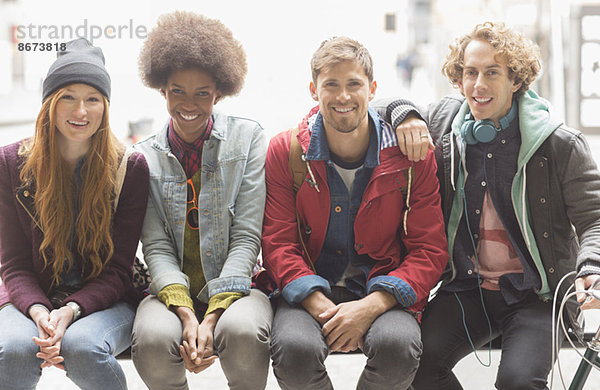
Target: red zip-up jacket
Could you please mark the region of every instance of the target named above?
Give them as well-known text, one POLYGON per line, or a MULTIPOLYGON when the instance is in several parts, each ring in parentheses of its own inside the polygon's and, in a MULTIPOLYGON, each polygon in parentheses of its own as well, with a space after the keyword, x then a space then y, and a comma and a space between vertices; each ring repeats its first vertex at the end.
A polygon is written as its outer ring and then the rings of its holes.
MULTIPOLYGON (((436 164, 433 153, 429 152, 425 161, 411 163, 396 146, 380 150, 380 163, 374 170, 363 195, 361 204, 354 223, 355 248, 359 255, 365 254, 376 261, 368 276, 367 283, 378 276, 389 276, 402 279, 413 291, 417 298, 412 302, 403 302, 399 298, 399 304, 416 313, 420 313, 427 302, 430 291, 439 280, 448 260, 447 243, 445 235, 443 217, 440 206, 439 185, 436 175, 436 164)), ((291 130, 276 135, 270 142, 265 165, 267 192, 262 244, 263 265, 267 274, 281 291, 290 283, 304 276, 315 275, 314 268, 310 263, 299 240, 296 218, 296 210, 299 215, 306 248, 313 262, 318 259, 326 237, 331 206, 325 161, 310 161, 310 167, 320 192, 308 181, 304 182, 295 197, 293 190, 293 179, 288 166, 291 130)), ((316 107, 299 124, 298 139, 305 154, 311 139, 307 119, 318 111, 316 107)), ((308 172, 306 180, 313 180, 308 172)))

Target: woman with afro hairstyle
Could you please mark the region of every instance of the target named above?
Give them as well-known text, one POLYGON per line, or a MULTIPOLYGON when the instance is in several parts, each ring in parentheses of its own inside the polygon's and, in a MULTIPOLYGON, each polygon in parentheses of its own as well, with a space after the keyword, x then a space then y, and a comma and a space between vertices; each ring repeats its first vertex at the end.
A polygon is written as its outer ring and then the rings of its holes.
POLYGON ((241 45, 221 22, 188 12, 177 12, 160 16, 157 25, 150 33, 140 53, 139 68, 144 85, 159 91, 165 99, 169 118, 161 130, 133 147, 146 155, 150 171, 150 195, 142 233, 143 252, 152 278, 149 295, 139 306, 133 330, 132 358, 141 377, 150 389, 188 389, 185 370, 197 374, 210 366, 218 357, 231 389, 264 389, 267 380, 272 309, 266 295, 250 286, 259 250, 265 200, 264 165, 266 150, 266 140, 260 125, 253 121, 213 111, 213 106, 226 96, 235 95, 241 90, 247 70, 245 53, 241 45))
POLYGON ((132 286, 133 267, 147 203, 149 179, 148 168, 142 153, 127 153, 111 132, 108 113, 111 85, 101 49, 93 46, 83 37, 65 44, 43 82, 43 99, 33 137, 0 148, 0 254, 2 283, 0 289, 0 390, 35 389, 44 368, 54 366, 66 371, 67 377, 82 389, 128 389, 125 375, 115 356, 130 346, 137 294, 132 286))

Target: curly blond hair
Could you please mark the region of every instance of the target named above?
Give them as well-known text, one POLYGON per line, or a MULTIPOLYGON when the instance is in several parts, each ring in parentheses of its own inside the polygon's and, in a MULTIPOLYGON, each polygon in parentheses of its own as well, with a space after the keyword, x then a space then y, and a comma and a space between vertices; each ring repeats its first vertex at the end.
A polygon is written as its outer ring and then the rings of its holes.
POLYGON ((164 88, 170 75, 175 71, 192 68, 196 68, 208 73, 215 81, 217 90, 224 96, 229 96, 238 94, 242 88, 247 71, 246 55, 242 46, 233 36, 230 30, 218 20, 208 18, 191 12, 181 11, 176 11, 172 13, 161 15, 158 20, 157 26, 150 32, 141 50, 138 62, 140 74, 143 82, 146 86, 156 89, 164 88))
POLYGON ((442 74, 446 76, 455 87, 462 80, 464 63, 464 52, 469 43, 474 40, 481 40, 489 43, 506 62, 509 72, 509 78, 516 83, 522 83, 521 87, 515 93, 519 95, 525 92, 536 78, 541 70, 540 51, 538 46, 518 32, 505 26, 503 23, 487 22, 476 25, 472 32, 457 39, 449 45, 450 50, 442 67, 442 74))

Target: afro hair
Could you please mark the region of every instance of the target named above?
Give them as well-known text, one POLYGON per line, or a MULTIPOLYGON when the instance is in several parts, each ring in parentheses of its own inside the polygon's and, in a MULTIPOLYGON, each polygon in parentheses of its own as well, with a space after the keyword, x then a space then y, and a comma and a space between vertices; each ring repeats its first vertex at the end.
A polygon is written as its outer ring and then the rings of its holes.
POLYGON ((242 46, 232 35, 231 31, 224 25, 220 21, 190 12, 176 11, 172 13, 161 15, 158 20, 157 26, 150 32, 141 50, 138 62, 140 74, 144 85, 156 89, 160 89, 166 86, 169 77, 174 71, 192 68, 198 68, 208 73, 214 79, 218 91, 224 96, 229 96, 238 94, 242 88, 247 71, 246 55, 242 46))

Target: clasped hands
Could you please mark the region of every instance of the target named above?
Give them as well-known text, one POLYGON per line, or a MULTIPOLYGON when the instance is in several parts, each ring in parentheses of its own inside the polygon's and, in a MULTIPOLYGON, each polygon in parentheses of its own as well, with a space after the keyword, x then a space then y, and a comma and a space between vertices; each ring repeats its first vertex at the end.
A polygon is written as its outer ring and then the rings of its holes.
POLYGON ((55 309, 50 312, 44 307, 40 306, 32 306, 29 310, 29 314, 35 323, 38 329, 38 337, 33 337, 34 343, 40 347, 40 351, 35 356, 45 361, 41 364, 41 368, 51 367, 53 366, 58 368, 64 370, 64 358, 60 355, 61 343, 66 329, 73 323, 74 310, 67 306, 55 309))
POLYGON ((376 291, 359 300, 341 303, 336 305, 320 291, 314 291, 302 303, 303 307, 321 324, 323 335, 331 351, 344 352, 349 352, 363 347, 363 341, 365 335, 377 317, 397 304, 396 298, 386 292, 376 291))
POLYGON ((218 357, 214 355, 213 342, 213 337, 215 326, 223 311, 221 308, 205 316, 202 322, 199 323, 194 313, 191 309, 182 306, 176 308, 176 312, 183 324, 182 345, 179 346, 180 354, 184 362, 185 367, 188 371, 196 374, 211 366, 215 362, 218 357))

